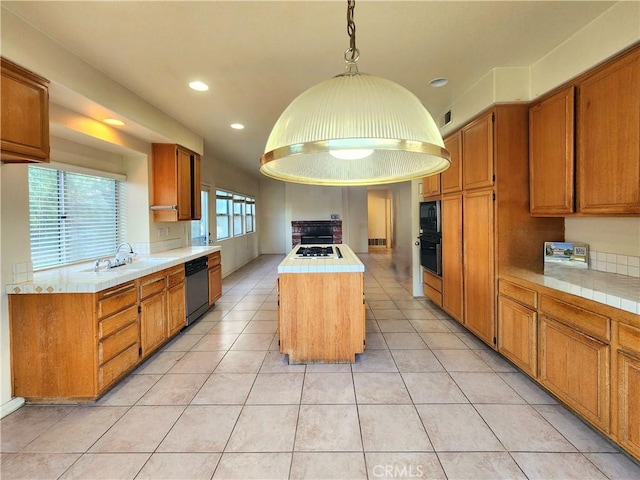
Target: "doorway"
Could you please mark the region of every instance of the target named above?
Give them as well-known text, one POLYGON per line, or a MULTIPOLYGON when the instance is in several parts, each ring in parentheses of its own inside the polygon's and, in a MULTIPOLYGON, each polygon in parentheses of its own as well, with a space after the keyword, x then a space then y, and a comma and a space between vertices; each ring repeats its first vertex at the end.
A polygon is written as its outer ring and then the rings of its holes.
POLYGON ((390 251, 393 247, 393 222, 392 193, 390 189, 382 187, 370 187, 367 192, 368 228, 368 246, 369 252, 377 252, 390 251))

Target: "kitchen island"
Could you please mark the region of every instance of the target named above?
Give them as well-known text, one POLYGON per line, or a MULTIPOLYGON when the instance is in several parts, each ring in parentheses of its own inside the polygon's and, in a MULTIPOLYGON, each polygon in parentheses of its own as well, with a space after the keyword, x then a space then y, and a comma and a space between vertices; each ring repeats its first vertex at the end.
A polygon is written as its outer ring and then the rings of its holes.
POLYGON ((346 244, 333 245, 296 245, 278 267, 278 324, 280 352, 288 355, 289 364, 310 363, 355 363, 355 354, 364 352, 365 344, 364 265, 346 244))

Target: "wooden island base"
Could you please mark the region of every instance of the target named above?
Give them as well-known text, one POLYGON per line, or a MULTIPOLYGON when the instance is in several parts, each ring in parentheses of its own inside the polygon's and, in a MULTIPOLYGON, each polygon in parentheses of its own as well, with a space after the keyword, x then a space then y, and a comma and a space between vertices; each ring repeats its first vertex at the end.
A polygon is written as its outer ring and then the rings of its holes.
POLYGON ((280 352, 288 355, 290 364, 307 363, 355 363, 355 354, 365 351, 365 325, 364 280, 362 272, 353 272, 343 273, 331 272, 329 273, 280 273, 278 280, 278 320, 280 352))

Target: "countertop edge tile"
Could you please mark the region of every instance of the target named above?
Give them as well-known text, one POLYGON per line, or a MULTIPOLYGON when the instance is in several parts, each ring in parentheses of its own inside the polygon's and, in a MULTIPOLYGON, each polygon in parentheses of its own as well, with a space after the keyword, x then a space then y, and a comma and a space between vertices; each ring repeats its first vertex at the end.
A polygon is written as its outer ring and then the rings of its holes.
POLYGON ((148 255, 137 255, 131 265, 135 266, 137 262, 157 258, 166 260, 160 263, 136 270, 128 269, 128 265, 98 272, 86 271, 91 269, 95 263, 94 261, 33 272, 33 279, 27 282, 13 283, 5 285, 5 294, 39 294, 62 293, 95 293, 145 276, 221 250, 221 246, 194 246, 167 250, 148 255))

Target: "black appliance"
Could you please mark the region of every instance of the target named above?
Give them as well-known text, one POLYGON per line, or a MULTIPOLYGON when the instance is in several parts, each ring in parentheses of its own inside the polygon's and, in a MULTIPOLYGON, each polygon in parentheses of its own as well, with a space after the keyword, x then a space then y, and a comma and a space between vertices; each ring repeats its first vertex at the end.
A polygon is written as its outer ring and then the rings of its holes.
POLYGON ((440 234, 426 233, 422 233, 419 238, 420 246, 420 261, 422 266, 436 275, 441 276, 442 272, 442 267, 441 244, 442 242, 440 234))
POLYGON ((209 307, 208 297, 209 293, 208 280, 208 258, 204 256, 189 261, 185 263, 186 300, 186 326, 190 325, 207 311, 209 307))
POLYGON ((306 247, 299 247, 296 253, 298 256, 305 257, 328 257, 333 256, 334 252, 332 247, 330 246, 325 247, 321 246, 310 246, 306 247))
POLYGON ((439 234, 441 233, 441 228, 440 201, 428 201, 420 203, 420 233, 439 234))

